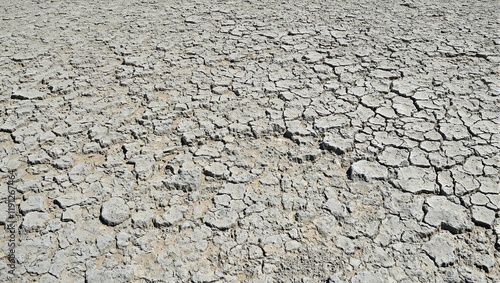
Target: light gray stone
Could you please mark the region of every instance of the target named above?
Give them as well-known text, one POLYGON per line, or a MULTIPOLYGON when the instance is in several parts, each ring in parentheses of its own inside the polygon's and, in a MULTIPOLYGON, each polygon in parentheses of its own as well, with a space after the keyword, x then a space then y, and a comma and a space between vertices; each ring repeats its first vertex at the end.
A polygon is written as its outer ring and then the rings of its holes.
POLYGON ((102 205, 101 210, 101 219, 103 223, 109 226, 115 226, 122 223, 130 217, 130 210, 128 206, 125 201, 121 198, 117 197, 112 197, 102 205))

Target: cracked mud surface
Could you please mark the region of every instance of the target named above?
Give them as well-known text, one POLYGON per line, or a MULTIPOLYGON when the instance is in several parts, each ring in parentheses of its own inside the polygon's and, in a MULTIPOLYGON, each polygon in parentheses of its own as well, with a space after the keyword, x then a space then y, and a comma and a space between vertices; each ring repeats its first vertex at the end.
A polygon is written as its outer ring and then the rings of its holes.
POLYGON ((499 282, 500 221, 498 64, 500 60, 497 15, 499 4, 493 1, 423 1, 285 1, 239 1, 206 3, 202 1, 31 1, 21 4, 5 0, 1 7, 0 107, 0 224, 8 222, 8 172, 15 174, 17 222, 14 276, 8 273, 8 229, 1 229, 0 282, 23 282, 499 282))

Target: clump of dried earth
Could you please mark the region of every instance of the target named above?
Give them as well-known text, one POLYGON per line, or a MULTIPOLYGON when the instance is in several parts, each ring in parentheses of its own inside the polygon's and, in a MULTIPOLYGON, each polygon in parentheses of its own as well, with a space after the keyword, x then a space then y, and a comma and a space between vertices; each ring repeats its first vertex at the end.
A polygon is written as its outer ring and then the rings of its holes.
POLYGON ((9 273, 7 229, 1 229, 0 282, 499 282, 500 229, 498 68, 499 64, 498 3, 491 1, 410 1, 218 1, 9 1, 1 1, 0 106, 0 224, 5 225, 7 215, 7 181, 11 173, 15 178, 17 220, 14 276, 9 273))

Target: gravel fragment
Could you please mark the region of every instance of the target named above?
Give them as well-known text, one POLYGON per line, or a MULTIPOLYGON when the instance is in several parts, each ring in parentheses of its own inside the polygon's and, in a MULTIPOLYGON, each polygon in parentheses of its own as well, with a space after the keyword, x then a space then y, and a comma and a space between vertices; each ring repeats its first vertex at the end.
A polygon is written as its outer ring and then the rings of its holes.
POLYGON ((101 210, 101 221, 105 224, 109 226, 115 226, 122 223, 130 217, 130 210, 128 206, 125 201, 121 198, 117 197, 112 197, 102 205, 101 210))

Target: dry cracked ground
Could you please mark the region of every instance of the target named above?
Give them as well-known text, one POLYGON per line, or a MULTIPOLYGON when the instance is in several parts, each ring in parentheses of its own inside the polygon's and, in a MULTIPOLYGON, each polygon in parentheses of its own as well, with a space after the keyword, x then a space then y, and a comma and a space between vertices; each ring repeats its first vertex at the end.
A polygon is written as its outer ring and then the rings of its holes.
POLYGON ((500 282, 499 108, 498 75, 500 58, 496 1, 443 0, 403 1, 68 1, 5 1, 0 6, 0 177, 1 267, 0 281, 5 282, 375 282, 500 282), (10 203, 19 215, 9 219, 10 203))

